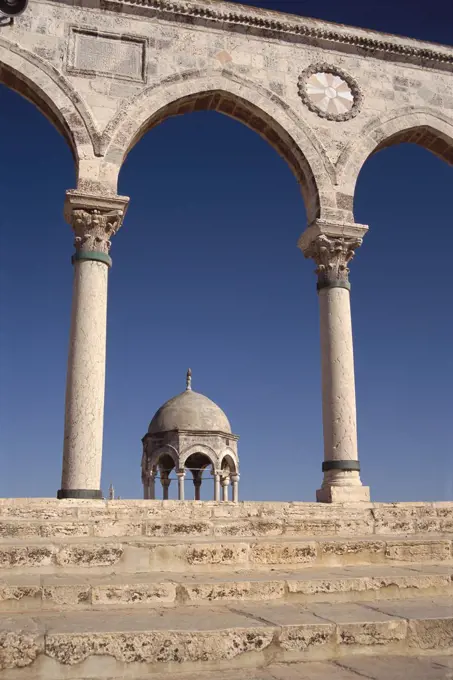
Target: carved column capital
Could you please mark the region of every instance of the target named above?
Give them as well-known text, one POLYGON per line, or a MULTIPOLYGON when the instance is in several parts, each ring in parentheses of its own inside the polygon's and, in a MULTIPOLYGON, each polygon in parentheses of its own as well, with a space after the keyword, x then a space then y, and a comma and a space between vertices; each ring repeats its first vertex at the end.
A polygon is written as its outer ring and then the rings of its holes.
POLYGON ((339 287, 349 288, 349 270, 348 265, 354 256, 354 250, 362 244, 362 238, 329 237, 324 235, 320 235, 312 242, 305 252, 305 256, 313 258, 317 265, 315 272, 318 276, 318 290, 323 288, 336 286, 339 287))
POLYGON ((348 265, 354 256, 356 250, 361 244, 368 227, 356 224, 331 224, 318 220, 302 234, 298 244, 306 258, 312 258, 317 264, 316 274, 318 275, 318 290, 330 287, 341 287, 349 289, 349 270, 348 265))
POLYGON ((111 238, 120 227, 122 218, 122 212, 117 210, 106 213, 103 213, 99 210, 95 209, 89 210, 77 209, 72 211, 72 225, 75 235, 74 246, 77 252, 83 252, 96 251, 108 254, 111 246, 111 238))
POLYGON ((107 197, 83 194, 76 191, 68 191, 66 195, 65 212, 65 218, 72 226, 75 236, 74 245, 76 250, 75 259, 96 259, 110 265, 109 251, 111 246, 111 237, 117 232, 121 225, 126 211, 129 199, 121 196, 107 197))

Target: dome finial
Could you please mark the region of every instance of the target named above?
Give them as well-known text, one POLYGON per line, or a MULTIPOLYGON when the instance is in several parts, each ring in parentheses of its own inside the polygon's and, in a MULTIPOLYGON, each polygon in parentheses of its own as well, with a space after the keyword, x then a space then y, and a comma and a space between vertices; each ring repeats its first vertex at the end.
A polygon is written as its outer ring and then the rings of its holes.
POLYGON ((192 389, 191 385, 192 379, 192 372, 190 368, 189 368, 186 375, 186 390, 190 390, 192 389))

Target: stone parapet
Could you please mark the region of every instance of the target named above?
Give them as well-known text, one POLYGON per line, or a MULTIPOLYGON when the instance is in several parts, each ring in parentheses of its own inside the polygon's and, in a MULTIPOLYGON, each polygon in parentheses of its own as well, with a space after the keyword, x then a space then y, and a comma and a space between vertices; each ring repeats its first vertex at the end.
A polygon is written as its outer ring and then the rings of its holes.
POLYGON ((221 503, 213 501, 102 500, 18 498, 12 499, 2 498, 0 502, 0 538, 35 537, 95 536, 100 537, 142 535, 154 536, 185 535, 213 536, 320 535, 380 535, 434 533, 453 534, 453 502, 375 503, 359 503, 327 504, 296 502, 258 502, 221 503))

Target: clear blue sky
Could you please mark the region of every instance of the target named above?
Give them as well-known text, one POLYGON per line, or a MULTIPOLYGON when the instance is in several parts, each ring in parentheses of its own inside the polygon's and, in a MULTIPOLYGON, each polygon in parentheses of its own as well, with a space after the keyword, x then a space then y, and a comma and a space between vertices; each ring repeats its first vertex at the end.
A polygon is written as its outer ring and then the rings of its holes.
MULTIPOLYGON (((112 240, 113 267, 110 274, 103 482, 104 491, 112 480, 122 497, 141 497, 140 467, 141 439, 157 407, 184 388, 186 368, 193 368, 193 386, 221 405, 240 437, 242 499, 312 500, 321 481, 322 441, 318 313, 314 267, 295 246, 305 224, 305 211, 297 183, 285 163, 265 141, 241 124, 213 112, 200 112, 169 120, 147 134, 131 152, 120 177, 120 192, 132 198, 123 230, 112 240)), ((369 159, 361 173, 356 196, 356 220, 370 225, 370 231, 351 266, 353 324, 355 347, 360 454, 363 481, 371 486, 373 500, 453 500, 453 322, 451 269, 453 169, 423 149, 404 145, 386 150, 369 159)), ((0 146, 0 496, 54 496, 60 485, 65 381, 72 285, 72 233, 62 216, 64 192, 76 184, 72 159, 63 139, 34 107, 15 93, 0 85, 0 146)), ((416 4, 412 1, 293 2, 255 3, 305 15, 453 44, 453 6, 450 0, 416 4)), ((203 496, 212 494, 211 481, 203 496)))

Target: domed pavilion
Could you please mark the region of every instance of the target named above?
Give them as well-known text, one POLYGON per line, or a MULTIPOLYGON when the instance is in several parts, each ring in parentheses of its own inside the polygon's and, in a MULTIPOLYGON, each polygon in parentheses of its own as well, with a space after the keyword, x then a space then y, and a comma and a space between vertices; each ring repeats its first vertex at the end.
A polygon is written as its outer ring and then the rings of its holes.
POLYGON ((232 487, 232 501, 238 502, 239 464, 237 449, 238 436, 233 434, 228 418, 219 406, 205 396, 192 390, 192 374, 190 368, 187 373, 185 391, 169 400, 158 409, 150 423, 147 434, 143 437, 142 478, 145 499, 156 499, 156 479, 160 479, 163 490, 163 499, 167 500, 172 479, 171 474, 175 471, 178 484, 178 499, 184 501, 186 473, 190 473, 194 486, 194 500, 200 500, 201 485, 209 471, 214 481, 214 501, 228 501, 230 483, 232 487), (222 500, 220 491, 222 487, 222 500))

